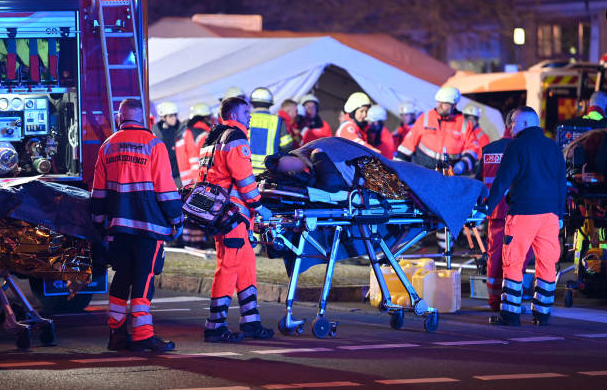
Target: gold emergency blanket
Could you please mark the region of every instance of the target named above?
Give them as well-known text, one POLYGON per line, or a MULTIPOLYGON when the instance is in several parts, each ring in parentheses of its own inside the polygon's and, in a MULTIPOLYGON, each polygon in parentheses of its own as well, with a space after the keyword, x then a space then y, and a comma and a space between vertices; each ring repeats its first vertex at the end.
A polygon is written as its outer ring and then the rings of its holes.
POLYGON ((45 227, 18 220, 6 218, 0 218, 0 268, 34 277, 67 281, 70 297, 90 282, 92 273, 92 260, 90 252, 90 244, 85 240, 56 232, 45 227))
POLYGON ((390 170, 376 158, 366 156, 357 159, 356 164, 358 165, 360 173, 364 180, 365 180, 364 187, 370 190, 378 193, 384 197, 390 199, 405 199, 409 197, 408 188, 405 183, 400 180, 396 174, 390 170))

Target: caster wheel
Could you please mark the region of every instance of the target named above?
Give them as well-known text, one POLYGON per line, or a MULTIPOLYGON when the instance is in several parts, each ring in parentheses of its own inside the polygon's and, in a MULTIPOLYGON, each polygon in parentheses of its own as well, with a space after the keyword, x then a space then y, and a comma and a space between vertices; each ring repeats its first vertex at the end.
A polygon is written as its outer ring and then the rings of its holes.
POLYGON ((17 348, 25 350, 29 349, 31 345, 32 339, 31 329, 21 329, 18 334, 17 336, 16 343, 17 348))
POLYGON ((564 303, 565 307, 572 307, 573 301, 573 292, 571 289, 567 289, 565 295, 564 299, 564 303))
POLYGON ((330 323, 331 327, 329 334, 329 335, 331 338, 335 338, 336 336, 338 326, 338 322, 332 322, 330 323))
POLYGON ((331 331, 331 326, 330 322, 326 319, 322 317, 319 317, 314 320, 312 324, 312 332, 316 338, 326 338, 329 334, 331 331))
POLYGON ((391 328, 398 330, 403 328, 404 322, 404 312, 402 309, 396 311, 391 314, 390 323, 391 328))
POLYGON ((424 329, 429 333, 435 333, 438 328, 438 312, 434 312, 430 313, 425 316, 423 326, 424 324, 424 329))
POLYGON ((41 342, 46 346, 50 346, 54 345, 55 339, 55 328, 53 323, 50 323, 43 327, 39 336, 41 342))
POLYGON ((299 334, 303 334, 304 330, 304 325, 302 324, 298 326, 297 327, 295 330, 296 333, 299 334))
POLYGON ((292 335, 295 333, 296 329, 293 329, 287 328, 286 323, 286 316, 283 316, 280 320, 278 324, 278 328, 281 333, 285 335, 292 335))

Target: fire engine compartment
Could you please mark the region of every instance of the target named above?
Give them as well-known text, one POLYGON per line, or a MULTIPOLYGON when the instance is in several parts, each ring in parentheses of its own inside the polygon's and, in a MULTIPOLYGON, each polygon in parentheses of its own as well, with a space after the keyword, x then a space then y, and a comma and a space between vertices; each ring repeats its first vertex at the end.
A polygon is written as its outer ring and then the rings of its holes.
POLYGON ((0 12, 0 181, 16 177, 29 177, 43 174, 51 179, 64 180, 81 180, 81 163, 80 73, 81 68, 79 50, 78 11, 69 11, 43 11, 22 13, 0 12))

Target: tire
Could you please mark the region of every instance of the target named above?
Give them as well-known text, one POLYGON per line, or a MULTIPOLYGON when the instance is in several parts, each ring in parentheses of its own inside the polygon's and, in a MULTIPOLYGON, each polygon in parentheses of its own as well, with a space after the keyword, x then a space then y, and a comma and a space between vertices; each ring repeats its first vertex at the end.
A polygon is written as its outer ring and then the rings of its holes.
POLYGON ((431 313, 430 313, 425 316, 423 325, 425 330, 429 333, 435 333, 438 328, 438 312, 433 312, 431 313))
POLYGON ((564 302, 565 307, 572 307, 573 303, 573 292, 571 289, 567 289, 565 293, 564 302))
POLYGON ((43 289, 43 280, 36 278, 29 278, 29 282, 31 290, 34 295, 42 305, 42 311, 46 313, 56 313, 79 312, 83 311, 89 304, 92 299, 92 294, 78 294, 72 299, 68 301, 66 296, 44 296, 43 289))
POLYGON ((397 330, 399 330, 403 328, 404 324, 404 312, 402 309, 396 311, 391 314, 390 323, 391 328, 397 330))
POLYGON ((291 329, 286 327, 286 316, 283 316, 280 320, 278 324, 278 328, 281 333, 288 336, 291 335, 292 335, 295 333, 295 329, 291 329))
POLYGON ((312 324, 312 332, 314 336, 321 339, 325 338, 330 334, 331 330, 331 326, 330 322, 326 319, 322 317, 318 318, 316 318, 312 324))

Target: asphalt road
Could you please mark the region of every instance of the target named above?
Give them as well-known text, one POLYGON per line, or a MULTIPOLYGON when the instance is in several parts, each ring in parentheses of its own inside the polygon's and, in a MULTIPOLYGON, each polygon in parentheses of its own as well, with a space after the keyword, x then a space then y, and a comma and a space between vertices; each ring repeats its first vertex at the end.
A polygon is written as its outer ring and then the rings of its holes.
MULTIPOLYGON (((13 336, 0 332, 0 382, 5 389, 236 389, 349 388, 398 389, 405 388, 442 389, 569 389, 577 387, 587 389, 605 389, 607 376, 607 310, 602 307, 558 309, 550 327, 530 326, 530 315, 524 315, 525 324, 519 328, 493 327, 487 324, 488 310, 478 300, 464 300, 464 309, 457 314, 441 314, 438 332, 431 334, 424 331, 421 317, 406 313, 404 330, 392 330, 388 323, 389 317, 362 303, 329 307, 328 319, 340 322, 336 338, 318 339, 311 334, 309 324, 317 311, 312 305, 296 305, 295 316, 308 318, 304 334, 288 337, 279 333, 270 341, 248 341, 234 345, 203 343, 202 336, 204 321, 208 313, 208 297, 158 291, 152 308, 157 333, 176 342, 178 350, 165 354, 114 352, 106 350, 107 334, 104 297, 99 295, 85 313, 54 315, 57 337, 56 346, 43 347, 34 332, 34 343, 30 351, 16 350, 13 336)), ((274 328, 284 313, 284 306, 276 303, 261 303, 262 322, 274 328)), ((233 305, 229 316, 230 324, 237 326, 239 309, 233 305)))

